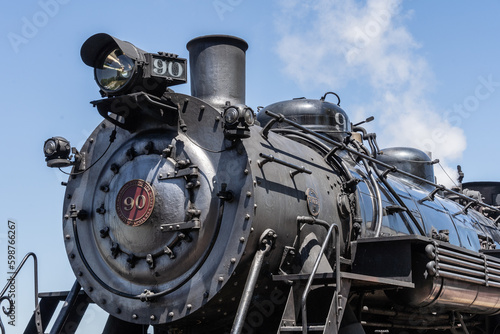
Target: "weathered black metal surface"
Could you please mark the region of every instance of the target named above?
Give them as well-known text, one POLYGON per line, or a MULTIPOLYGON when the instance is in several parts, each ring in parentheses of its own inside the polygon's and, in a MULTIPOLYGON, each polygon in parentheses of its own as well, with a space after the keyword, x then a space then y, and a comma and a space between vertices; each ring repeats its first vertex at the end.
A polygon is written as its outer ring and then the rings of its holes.
MULTIPOLYGON (((63 230, 66 249, 72 269, 87 295, 110 315, 105 334, 126 329, 133 334, 151 325, 156 333, 223 333, 231 330, 259 334, 314 330, 330 333, 390 332, 394 327, 404 331, 451 332, 468 327, 484 333, 498 323, 491 315, 500 311, 500 262, 496 256, 500 247, 500 231, 491 217, 498 212, 497 185, 490 191, 482 184, 486 204, 462 191, 448 189, 434 183, 432 160, 423 152, 409 148, 378 149, 375 135, 352 123, 338 104, 325 101, 329 92, 320 99, 298 99, 271 104, 258 114, 259 125, 250 117, 243 132, 230 133, 231 114, 225 110, 229 104, 245 110, 245 54, 248 44, 239 38, 218 35, 199 37, 189 42, 192 96, 167 90, 153 96, 145 90, 93 102, 104 119, 73 158, 67 157, 64 162, 75 167, 68 181, 63 206, 63 230), (259 238, 271 228, 273 232, 273 242, 259 238), (326 237, 335 228, 335 243, 326 237), (342 326, 343 310, 348 314, 342 326)), ((97 46, 111 41, 107 34, 93 38, 97 46)), ((70 304, 81 295, 71 292, 70 304)), ((57 328, 64 327, 65 320, 57 321, 57 328)), ((44 308, 53 309, 53 304, 43 302, 44 308)), ((60 319, 68 319, 64 311, 60 319)))

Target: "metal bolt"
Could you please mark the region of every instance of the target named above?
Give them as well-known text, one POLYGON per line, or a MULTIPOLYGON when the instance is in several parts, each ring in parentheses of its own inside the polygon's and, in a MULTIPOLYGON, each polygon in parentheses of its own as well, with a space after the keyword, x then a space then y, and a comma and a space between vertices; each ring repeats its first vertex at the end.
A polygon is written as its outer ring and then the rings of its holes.
POLYGON ((110 166, 110 170, 115 174, 118 174, 119 172, 120 166, 114 163, 110 166))
POLYGON ((132 314, 132 318, 134 319, 138 319, 138 315, 136 314, 132 314))
POLYGON ((191 304, 187 304, 186 308, 188 309, 186 310, 191 310, 192 309, 192 305, 191 304))
POLYGON ((65 239, 69 240, 71 237, 68 233, 66 236, 65 234, 65 239))
POLYGON ((231 258, 230 261, 232 264, 236 263, 236 258, 231 258))
POLYGON ((218 282, 223 282, 224 281, 224 277, 220 276, 218 279, 218 282))
POLYGON ((248 169, 245 169, 244 172, 245 175, 248 175, 249 171, 248 169))
POLYGON ((248 214, 245 215, 245 220, 249 220, 250 219, 250 215, 248 214))
POLYGON ((173 317, 174 316, 174 312, 169 312, 168 315, 169 317, 173 317))
POLYGON ((150 318, 150 320, 154 320, 152 321, 156 320, 156 319, 155 315, 151 315, 150 318))
POLYGON ((242 243, 244 243, 245 242, 245 238, 243 237, 242 237, 238 240, 242 243))
POLYGON ((252 195, 252 194, 249 190, 247 193, 246 191, 246 196, 249 197, 253 196, 252 195))

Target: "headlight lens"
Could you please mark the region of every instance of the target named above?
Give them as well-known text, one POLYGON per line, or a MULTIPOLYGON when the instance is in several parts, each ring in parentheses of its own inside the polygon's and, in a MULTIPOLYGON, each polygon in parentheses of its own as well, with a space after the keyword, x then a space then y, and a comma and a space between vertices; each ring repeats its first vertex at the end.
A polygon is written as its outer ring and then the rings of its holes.
POLYGON ((56 140, 50 139, 46 141, 44 145, 44 150, 45 156, 49 156, 53 155, 56 151, 57 149, 57 145, 55 141, 56 140))
POLYGON ((107 91, 117 91, 126 86, 133 76, 135 66, 135 62, 130 58, 123 54, 123 52, 119 49, 115 49, 106 56, 101 66, 95 68, 96 81, 101 88, 107 91))
POLYGON ((224 116, 226 124, 233 124, 237 122, 239 117, 239 113, 237 109, 234 107, 229 107, 225 112, 225 116, 224 116))
POLYGON ((254 124, 254 116, 253 112, 250 108, 246 108, 248 109, 245 109, 244 114, 245 123, 250 126, 254 124))

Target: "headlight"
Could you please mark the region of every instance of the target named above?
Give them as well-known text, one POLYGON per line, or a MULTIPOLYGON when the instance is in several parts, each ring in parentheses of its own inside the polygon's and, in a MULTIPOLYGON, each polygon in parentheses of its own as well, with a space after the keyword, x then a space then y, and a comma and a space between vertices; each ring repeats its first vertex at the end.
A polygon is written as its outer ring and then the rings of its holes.
POLYGON ((47 140, 44 145, 44 153, 46 157, 49 156, 53 155, 56 151, 57 149, 57 145, 54 139, 52 138, 48 140, 47 140))
POLYGON ((164 93, 167 87, 187 82, 187 60, 170 53, 149 53, 127 42, 106 34, 101 33, 92 36, 86 40, 81 49, 81 56, 84 63, 89 66, 94 68, 95 79, 101 90, 103 96, 110 97, 128 94, 134 92, 142 91, 159 97, 164 93))
POLYGON ((253 110, 245 105, 241 104, 237 104, 228 106, 224 111, 224 133, 226 138, 232 140, 238 138, 247 138, 250 136, 250 132, 249 127, 254 125, 255 119, 254 115, 253 110))
POLYGON ((98 84, 103 90, 110 92, 116 92, 125 87, 132 78, 135 71, 135 62, 127 56, 123 54, 122 50, 118 49, 115 49, 107 55, 99 66, 95 68, 95 77, 98 84))
POLYGON ((245 109, 244 114, 245 123, 250 126, 254 124, 254 116, 253 112, 250 108, 246 108, 248 109, 245 109))
POLYGON ((71 165, 71 161, 69 159, 71 152, 71 146, 68 140, 62 137, 53 137, 45 141, 44 146, 44 153, 46 162, 48 167, 65 167, 71 165))
POLYGON ((239 111, 235 107, 231 107, 227 109, 226 109, 224 117, 226 123, 229 124, 233 124, 237 122, 239 117, 239 111))

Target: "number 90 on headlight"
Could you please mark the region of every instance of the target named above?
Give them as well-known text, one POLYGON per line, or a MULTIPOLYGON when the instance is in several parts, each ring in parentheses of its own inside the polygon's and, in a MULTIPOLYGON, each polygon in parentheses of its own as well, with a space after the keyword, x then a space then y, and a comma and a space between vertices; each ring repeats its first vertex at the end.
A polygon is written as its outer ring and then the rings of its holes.
POLYGON ((177 55, 163 52, 157 53, 148 53, 127 42, 103 33, 99 33, 86 40, 81 49, 81 56, 84 63, 89 66, 94 68, 94 76, 102 95, 107 97, 127 94, 131 92, 143 91, 160 97, 167 87, 187 82, 187 59, 178 58, 177 55))

